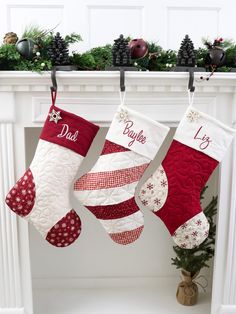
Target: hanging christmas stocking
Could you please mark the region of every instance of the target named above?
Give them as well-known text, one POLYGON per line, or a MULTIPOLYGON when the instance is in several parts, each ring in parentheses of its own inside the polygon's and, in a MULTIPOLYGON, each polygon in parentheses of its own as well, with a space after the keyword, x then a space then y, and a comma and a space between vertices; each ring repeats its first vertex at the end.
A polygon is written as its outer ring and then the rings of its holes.
POLYGON ((73 243, 79 236, 81 229, 81 222, 79 217, 71 207, 69 199, 69 190, 77 171, 93 140, 98 130, 97 126, 74 114, 67 112, 52 105, 42 131, 33 160, 29 168, 9 192, 6 198, 6 203, 14 212, 32 223, 35 227, 50 244, 59 247, 65 247, 73 243))
POLYGON ((177 129, 172 143, 162 164, 150 178, 145 183, 142 187, 139 194, 142 204, 150 209, 164 222, 175 242, 179 246, 183 248, 190 249, 195 247, 202 243, 208 236, 209 226, 207 219, 202 211, 200 203, 200 193, 211 174, 223 158, 235 134, 235 130, 230 128, 208 115, 197 110, 190 106, 181 121, 177 129))
POLYGON ((111 238, 117 243, 125 245, 134 242, 141 234, 143 227, 143 215, 136 203, 134 197, 135 188, 143 173, 157 152, 168 132, 169 128, 146 117, 122 105, 121 105, 116 113, 106 137, 105 143, 100 157, 95 165, 90 172, 86 174, 76 181, 74 187, 75 191, 75 195, 97 218, 101 223, 111 238))

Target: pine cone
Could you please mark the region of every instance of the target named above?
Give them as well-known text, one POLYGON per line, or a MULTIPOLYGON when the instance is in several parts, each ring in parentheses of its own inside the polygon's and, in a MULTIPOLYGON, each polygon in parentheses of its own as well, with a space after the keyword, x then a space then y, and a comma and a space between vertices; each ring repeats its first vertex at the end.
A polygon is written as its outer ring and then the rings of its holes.
POLYGON ((123 35, 119 35, 121 36, 119 38, 114 40, 114 42, 115 42, 113 46, 112 51, 113 66, 130 66, 131 64, 131 53, 130 48, 128 42, 128 40, 124 39, 123 35))
POLYGON ((16 43, 18 40, 17 34, 13 32, 10 32, 6 33, 3 39, 3 43, 6 44, 16 44, 16 43))
POLYGON ((56 33, 56 35, 53 39, 49 47, 48 53, 49 57, 51 60, 53 65, 64 65, 69 64, 69 53, 68 49, 67 44, 64 39, 60 36, 60 33, 56 33))
POLYGON ((196 63, 196 58, 194 48, 194 46, 191 40, 188 35, 186 35, 181 44, 181 46, 178 52, 177 61, 177 66, 183 66, 194 67, 196 63))

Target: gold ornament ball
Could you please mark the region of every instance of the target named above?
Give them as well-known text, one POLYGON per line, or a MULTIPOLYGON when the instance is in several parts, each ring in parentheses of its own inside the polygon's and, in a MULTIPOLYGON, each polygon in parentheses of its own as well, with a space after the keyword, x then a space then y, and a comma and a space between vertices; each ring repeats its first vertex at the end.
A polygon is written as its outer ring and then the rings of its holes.
POLYGON ((6 44, 16 44, 16 43, 18 40, 17 34, 13 32, 10 32, 6 33, 3 39, 3 43, 6 44))

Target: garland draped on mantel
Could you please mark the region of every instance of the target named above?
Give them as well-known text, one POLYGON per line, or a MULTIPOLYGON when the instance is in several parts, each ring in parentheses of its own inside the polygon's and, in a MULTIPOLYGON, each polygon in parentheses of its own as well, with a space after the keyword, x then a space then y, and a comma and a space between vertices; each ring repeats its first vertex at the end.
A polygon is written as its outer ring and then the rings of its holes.
MULTIPOLYGON (((54 35, 53 30, 49 31, 40 29, 39 27, 31 26, 22 34, 21 38, 31 38, 37 45, 37 49, 33 57, 26 59, 18 52, 16 42, 19 39, 15 33, 7 33, 4 38, 3 43, 0 47, 0 71, 29 71, 40 72, 46 70, 51 70, 53 65, 49 52, 51 43, 54 35)), ((75 65, 79 70, 92 71, 102 71, 106 68, 112 65, 112 44, 107 44, 107 45, 96 47, 82 53, 76 50, 71 52, 69 58, 70 65, 75 65)), ((148 53, 144 58, 131 61, 140 71, 171 71, 176 64, 178 53, 172 49, 164 50, 161 46, 154 42, 147 42, 148 48, 148 53)), ((226 59, 223 66, 217 68, 217 72, 228 72, 236 67, 236 44, 231 40, 224 40, 221 44, 226 54, 226 59)), ((207 47, 200 47, 195 50, 197 68, 198 67, 205 67, 205 59, 208 51, 207 47)), ((80 35, 75 33, 64 36, 65 41, 68 45, 82 40, 80 35)), ((204 43, 208 43, 206 39, 204 43)))

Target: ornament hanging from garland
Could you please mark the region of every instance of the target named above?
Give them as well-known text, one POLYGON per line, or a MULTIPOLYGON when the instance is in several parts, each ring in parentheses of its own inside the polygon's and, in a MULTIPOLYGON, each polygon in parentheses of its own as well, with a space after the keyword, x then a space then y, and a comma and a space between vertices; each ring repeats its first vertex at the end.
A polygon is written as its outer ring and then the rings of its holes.
POLYGON ((131 66, 131 53, 130 48, 128 42, 128 40, 124 38, 122 34, 121 34, 119 38, 114 40, 114 44, 112 48, 112 60, 113 66, 131 66))
POLYGON ((12 32, 7 32, 9 33, 6 33, 3 39, 3 43, 6 44, 16 44, 17 40, 18 42, 18 37, 16 33, 12 32))
POLYGON ((192 40, 190 39, 188 35, 185 35, 185 37, 182 42, 180 48, 178 52, 177 59, 177 66, 194 67, 196 63, 196 59, 194 47, 192 40))
POLYGON ((223 42, 223 38, 218 38, 220 39, 215 39, 213 44, 209 43, 211 42, 206 41, 205 44, 207 46, 208 50, 205 61, 206 66, 210 67, 214 67, 216 68, 221 66, 224 64, 226 56, 226 54, 222 46, 221 45, 223 42))
POLYGON ((51 60, 53 65, 68 65, 69 63, 69 54, 68 45, 65 41, 61 36, 59 32, 57 32, 50 45, 48 51, 48 55, 51 60))
POLYGON ((205 66, 212 72, 206 77, 200 77, 201 80, 209 80, 210 78, 214 73, 217 69, 219 67, 223 66, 226 59, 226 53, 222 46, 223 42, 223 38, 218 38, 214 40, 213 45, 211 42, 207 41, 204 42, 205 46, 209 49, 208 50, 205 60, 205 66))
POLYGON ((24 39, 20 39, 16 44, 16 48, 20 55, 24 58, 30 60, 34 57, 38 49, 38 46, 35 42, 35 41, 29 38, 22 38, 24 39))
POLYGON ((140 59, 146 56, 148 52, 148 46, 147 42, 146 42, 142 39, 134 39, 129 42, 129 46, 131 51, 131 59, 140 59))

